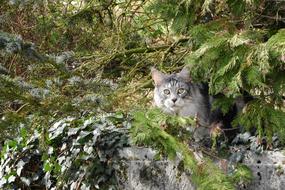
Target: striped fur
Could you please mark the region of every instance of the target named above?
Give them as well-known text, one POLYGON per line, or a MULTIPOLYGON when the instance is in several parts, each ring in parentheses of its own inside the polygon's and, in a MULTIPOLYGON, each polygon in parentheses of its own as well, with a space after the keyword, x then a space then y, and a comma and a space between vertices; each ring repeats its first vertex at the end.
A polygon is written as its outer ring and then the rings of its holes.
POLYGON ((186 116, 197 117, 201 126, 205 126, 198 129, 194 135, 196 141, 199 141, 204 138, 209 136, 209 132, 208 127, 214 119, 211 113, 210 98, 208 94, 208 90, 206 85, 200 84, 196 84, 191 82, 190 77, 186 75, 185 71, 183 71, 183 76, 181 73, 182 71, 179 73, 168 75, 161 72, 157 70, 152 70, 152 76, 155 84, 154 95, 154 103, 157 107, 161 108, 164 112, 181 116, 186 116), (179 89, 183 89, 183 93, 179 93, 179 89))

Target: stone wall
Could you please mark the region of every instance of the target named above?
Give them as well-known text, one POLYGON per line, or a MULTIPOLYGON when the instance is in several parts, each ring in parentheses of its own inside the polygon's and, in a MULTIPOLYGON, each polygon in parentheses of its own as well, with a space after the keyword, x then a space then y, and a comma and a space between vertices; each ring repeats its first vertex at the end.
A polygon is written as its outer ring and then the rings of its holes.
POLYGON ((244 189, 253 190, 284 190, 285 188, 285 152, 279 151, 267 151, 260 154, 256 154, 252 152, 247 152, 244 159, 243 158, 243 163, 247 165, 252 171, 254 176, 254 179, 250 185, 244 188, 244 189))
MULTIPOLYGON (((126 160, 123 171, 117 176, 120 180, 121 189, 132 190, 193 190, 197 188, 190 182, 189 174, 182 172, 178 169, 180 160, 178 159, 174 161, 164 160, 157 161, 155 158, 156 151, 148 148, 131 147, 123 149, 120 153, 120 157, 126 160)), ((243 162, 245 164, 253 170, 254 180, 248 186, 240 187, 240 189, 255 190, 281 190, 285 189, 285 155, 280 151, 268 151, 258 155, 248 151, 245 155, 243 162)))

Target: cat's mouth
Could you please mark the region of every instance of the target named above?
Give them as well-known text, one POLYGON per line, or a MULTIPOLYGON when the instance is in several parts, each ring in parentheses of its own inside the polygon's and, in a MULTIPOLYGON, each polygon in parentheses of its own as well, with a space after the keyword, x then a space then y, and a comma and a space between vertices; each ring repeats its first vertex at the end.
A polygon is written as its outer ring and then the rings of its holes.
POLYGON ((181 102, 176 101, 178 102, 171 102, 173 101, 169 102, 171 101, 167 101, 163 103, 165 104, 164 105, 169 109, 172 111, 176 111, 181 109, 182 105, 181 107, 181 102))
POLYGON ((174 111, 179 109, 181 107, 176 104, 173 104, 171 105, 166 106, 170 108, 168 109, 174 110, 174 111))

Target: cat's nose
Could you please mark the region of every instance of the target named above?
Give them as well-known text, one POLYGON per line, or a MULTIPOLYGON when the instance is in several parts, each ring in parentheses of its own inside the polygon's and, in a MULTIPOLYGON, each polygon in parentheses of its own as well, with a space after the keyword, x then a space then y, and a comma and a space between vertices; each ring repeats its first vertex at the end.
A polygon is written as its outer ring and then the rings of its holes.
POLYGON ((177 100, 177 98, 174 98, 172 100, 174 104, 177 100))

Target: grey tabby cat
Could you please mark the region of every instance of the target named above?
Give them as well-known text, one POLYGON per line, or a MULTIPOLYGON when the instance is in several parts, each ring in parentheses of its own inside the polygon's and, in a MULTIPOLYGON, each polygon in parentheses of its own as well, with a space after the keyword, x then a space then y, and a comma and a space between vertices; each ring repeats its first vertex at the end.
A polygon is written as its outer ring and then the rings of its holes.
POLYGON ((199 127, 195 130, 194 137, 196 141, 199 141, 206 137, 210 137, 209 132, 209 125, 215 121, 215 113, 211 111, 211 104, 212 98, 208 94, 208 89, 206 85, 199 83, 192 83, 189 72, 185 66, 181 72, 172 74, 165 74, 161 72, 154 68, 151 69, 152 77, 154 81, 155 86, 154 93, 154 102, 157 107, 161 108, 164 112, 181 116, 186 116, 197 117, 201 127, 199 127))

